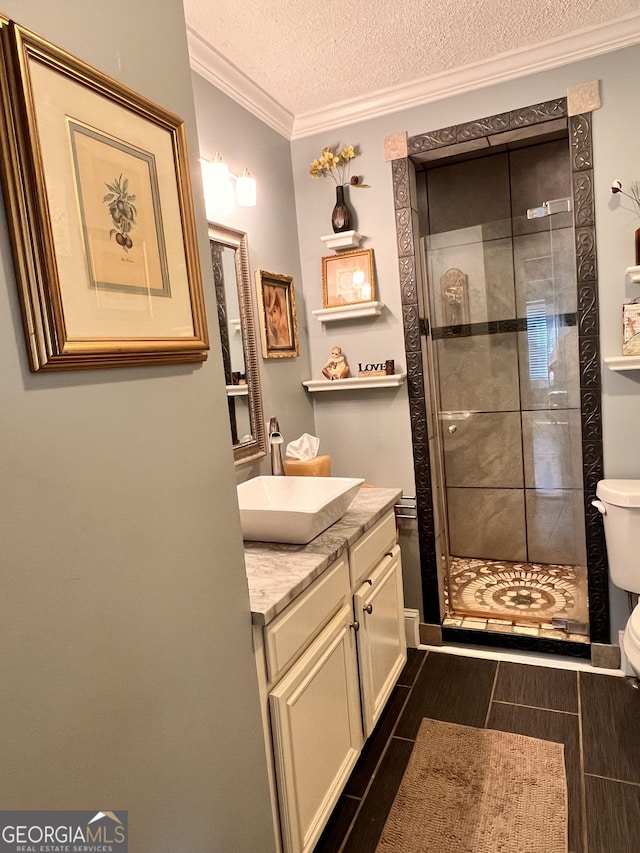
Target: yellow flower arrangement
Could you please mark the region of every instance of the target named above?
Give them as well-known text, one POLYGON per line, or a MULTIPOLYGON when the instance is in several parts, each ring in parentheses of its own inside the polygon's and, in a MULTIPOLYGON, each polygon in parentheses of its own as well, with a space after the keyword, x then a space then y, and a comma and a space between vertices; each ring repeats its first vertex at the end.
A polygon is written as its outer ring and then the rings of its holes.
POLYGON ((320 156, 312 161, 308 173, 314 178, 324 177, 330 175, 338 186, 347 184, 361 188, 367 188, 368 185, 361 183, 360 177, 356 175, 349 177, 351 162, 358 155, 353 146, 345 146, 340 150, 327 147, 322 149, 320 156))

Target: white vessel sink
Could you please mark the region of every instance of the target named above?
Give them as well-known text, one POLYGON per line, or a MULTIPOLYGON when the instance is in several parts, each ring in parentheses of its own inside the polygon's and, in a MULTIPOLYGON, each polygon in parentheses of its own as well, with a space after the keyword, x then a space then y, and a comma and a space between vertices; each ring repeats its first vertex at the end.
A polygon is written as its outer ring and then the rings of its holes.
POLYGON ((273 476, 258 476, 237 486, 243 536, 245 540, 299 544, 306 544, 342 517, 355 497, 364 480, 360 478, 273 476))

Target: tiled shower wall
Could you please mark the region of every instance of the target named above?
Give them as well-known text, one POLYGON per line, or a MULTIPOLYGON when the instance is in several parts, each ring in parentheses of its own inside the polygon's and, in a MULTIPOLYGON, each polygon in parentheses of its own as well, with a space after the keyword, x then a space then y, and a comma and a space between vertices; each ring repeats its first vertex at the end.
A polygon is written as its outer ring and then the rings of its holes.
POLYGON ((547 200, 572 196, 568 139, 559 140, 429 169, 426 176, 428 207, 427 270, 432 294, 431 317, 437 369, 446 482, 450 552, 455 555, 492 559, 580 565, 586 564, 583 499, 576 278, 572 213, 527 221, 526 210, 547 200), (543 312, 553 345, 547 379, 531 378, 526 315, 532 304, 543 312), (454 268, 465 276, 466 299, 454 306, 444 296, 444 274, 454 268))

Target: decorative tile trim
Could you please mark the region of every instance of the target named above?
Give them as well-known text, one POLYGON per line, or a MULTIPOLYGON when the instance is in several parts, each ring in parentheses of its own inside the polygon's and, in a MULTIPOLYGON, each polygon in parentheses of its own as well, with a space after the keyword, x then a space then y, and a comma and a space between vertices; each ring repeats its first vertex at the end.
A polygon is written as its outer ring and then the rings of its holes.
MULTIPOLYGON (((590 227, 576 228, 575 233, 576 256, 577 268, 577 277, 578 283, 592 281, 597 281, 597 264, 595 230, 595 225, 590 227)), ((593 195, 591 199, 593 204, 593 195)))
POLYGON ((600 87, 599 80, 596 80, 568 87, 567 92, 567 100, 569 117, 593 111, 601 107, 600 87))
POLYGON ((574 172, 593 168, 592 159, 591 130, 591 118, 590 114, 572 116, 570 124, 571 134, 571 146, 573 169, 574 172))
POLYGON ((409 180, 408 176, 409 168, 409 160, 406 158, 392 161, 392 172, 394 195, 394 206, 397 211, 400 208, 410 208, 409 187, 409 180))
POLYGON ((526 126, 530 126, 554 119, 567 117, 567 103, 565 97, 533 105, 510 112, 510 126, 515 128, 526 126))
POLYGON ((602 519, 591 504, 597 483, 604 476, 601 415, 601 393, 597 261, 593 175, 592 119, 590 111, 570 116, 569 125, 574 203, 575 241, 577 265, 581 407, 583 449, 583 471, 586 535, 590 632, 592 643, 608 644, 610 640, 610 628, 607 559, 602 519))
POLYGON ((578 313, 580 334, 586 336, 598 337, 599 331, 597 281, 592 280, 590 281, 580 282, 578 286, 578 313))
POLYGON ((580 385, 581 389, 593 391, 600 390, 601 385, 599 347, 597 337, 588 337, 579 335, 579 355, 580 385))
POLYGON ((421 335, 419 319, 419 310, 417 302, 408 302, 404 304, 402 309, 405 345, 405 352, 410 353, 419 352, 421 348, 421 335))
POLYGON ((510 113, 503 113, 460 126, 457 131, 457 141, 464 141, 484 137, 510 129, 510 113))
POLYGON ((398 252, 400 257, 414 257, 413 245, 412 210, 406 206, 405 208, 396 209, 396 228, 398 247, 398 252))
POLYGON ((405 130, 388 136, 384 139, 384 157, 386 162, 402 158, 406 158, 408 154, 408 149, 407 142, 408 136, 405 130))
POLYGON ((409 156, 426 152, 469 140, 493 136, 499 133, 527 127, 567 116, 567 105, 565 97, 550 101, 487 117, 461 125, 444 128, 408 138, 408 150, 409 156))
POLYGON ((408 151, 409 155, 444 147, 454 144, 458 142, 456 128, 454 127, 440 129, 429 133, 408 138, 408 151))
POLYGON ((575 171, 572 175, 574 208, 574 220, 576 227, 595 226, 595 217, 593 191, 593 170, 587 170, 575 171))
MULTIPOLYGON (((408 385, 418 514, 418 525, 425 622, 440 623, 437 564, 423 364, 420 347, 420 324, 416 275, 416 236, 411 216, 411 208, 416 206, 409 175, 415 175, 411 156, 503 132, 537 125, 570 115, 565 97, 411 137, 407 140, 408 156, 392 160, 393 188, 405 342, 409 379, 408 385)), ((579 349, 584 486, 590 629, 591 640, 595 643, 609 643, 608 574, 603 526, 599 515, 590 504, 597 482, 603 475, 600 360, 598 329, 597 264, 593 176, 593 153, 590 111, 569 116, 569 129, 577 269, 578 303, 577 322, 579 334, 579 349)), ((483 644, 584 657, 589 655, 589 645, 485 632, 481 635, 483 644)), ((444 640, 477 643, 477 632, 453 628, 444 628, 444 640)), ((500 324, 469 324, 472 334, 491 334, 501 331, 500 324)), ((522 320, 509 322, 503 331, 518 331, 522 320)))
MULTIPOLYGON (((583 440, 593 442, 601 443, 602 439, 601 404, 601 394, 596 390, 584 389, 581 394, 582 422, 582 430, 583 440)), ((590 502, 592 494, 585 497, 587 497, 590 502)))

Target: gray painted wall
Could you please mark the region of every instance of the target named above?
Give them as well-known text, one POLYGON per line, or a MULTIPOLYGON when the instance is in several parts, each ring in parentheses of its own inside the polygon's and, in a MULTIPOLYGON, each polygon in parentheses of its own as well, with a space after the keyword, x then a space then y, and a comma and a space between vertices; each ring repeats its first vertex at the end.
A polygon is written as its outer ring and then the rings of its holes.
POLYGON ((182 6, 179 0, 164 2, 161 16, 152 0, 104 4, 71 0, 61 5, 29 0, 6 0, 3 12, 183 117, 187 125, 201 259, 213 353, 204 365, 35 374, 28 369, 4 210, 0 210, 0 471, 1 475, 0 522, 2 589, 0 615, 2 704, 0 758, 0 800, 3 808, 128 809, 132 851, 274 850, 240 529, 221 361, 216 343, 215 305, 199 173, 195 119, 182 6))
MULTIPOLYGON (((292 151, 302 268, 309 310, 321 307, 320 259, 323 253, 319 238, 328 232, 334 193, 330 179, 311 180, 307 167, 325 145, 359 144, 362 154, 353 164, 372 189, 351 192, 352 205, 357 215, 357 228, 366 238, 362 245, 375 250, 380 299, 387 305, 387 311, 374 321, 322 327, 309 323, 312 372, 317 377, 333 342, 343 346, 351 362, 393 357, 399 367, 404 360, 393 204, 391 166, 384 161, 383 142, 386 136, 403 130, 412 135, 563 96, 569 86, 597 79, 601 81, 602 108, 595 113, 593 124, 600 297, 601 344, 603 357, 621 354, 621 305, 640 293, 625 288, 624 269, 634 263, 633 232, 640 223, 632 212, 611 209, 610 182, 618 177, 625 185, 640 178, 636 141, 640 131, 634 80, 640 56, 639 45, 617 52, 443 100, 292 142, 292 151)), ((316 430, 336 462, 335 474, 361 474, 379 485, 398 485, 414 494, 406 389, 393 391, 315 395, 316 430)), ((603 366, 603 413, 605 477, 640 477, 640 454, 637 449, 637 427, 640 417, 640 374, 615 374, 603 366)), ((619 590, 612 589, 612 637, 614 641, 627 616, 625 597, 619 590)), ((417 588, 417 561, 408 568, 413 586, 417 588)))
MULTIPOLYGON (((371 321, 322 326, 310 311, 322 307, 321 256, 327 253, 319 237, 331 232, 330 216, 335 198, 334 184, 327 181, 314 182, 314 198, 308 202, 322 223, 301 249, 298 239, 298 222, 290 143, 196 73, 192 75, 201 156, 209 160, 219 151, 232 172, 238 175, 245 166, 257 179, 258 195, 256 208, 232 208, 221 223, 247 232, 252 276, 259 268, 294 276, 300 340, 299 359, 259 359, 265 416, 277 415, 286 443, 306 432, 320 437, 320 453, 330 453, 334 476, 361 476, 376 485, 403 487, 408 495, 415 495, 406 389, 351 394, 335 393, 309 395, 300 383, 309 378, 322 378, 320 370, 334 342, 342 345, 350 359, 377 360, 386 354, 399 360, 403 329, 397 314, 371 321), (312 370, 312 341, 320 336, 325 343, 312 370), (382 331, 384 340, 376 340, 382 331)), ((405 522, 402 531, 403 561, 406 605, 422 611, 422 595, 417 554, 418 545, 415 524, 405 522)), ((238 481, 270 471, 269 458, 237 467, 238 481)), ((356 201, 368 202, 370 190, 354 191, 356 201)), ((391 300, 389 282, 382 285, 382 300, 391 300)), ((303 238, 309 229, 300 229, 303 238)))
MULTIPOLYGON (((291 187, 284 147, 288 144, 212 86, 194 77, 202 153, 212 157, 218 141, 244 157, 223 154, 236 171, 260 158, 277 180, 268 183, 270 206, 238 212, 235 226, 248 231, 250 246, 266 233, 265 252, 274 252, 286 232, 286 246, 293 251, 294 234, 289 220, 295 194, 302 288, 295 284, 300 314, 303 289, 308 333, 309 377, 318 378, 331 346, 341 345, 351 364, 395 358, 397 369, 404 369, 402 325, 390 165, 384 161, 384 137, 402 130, 415 134, 566 95, 567 87, 592 80, 601 80, 602 108, 595 113, 593 126, 600 291, 601 344, 603 357, 621 354, 621 305, 640 294, 625 283, 624 268, 634 263, 633 232, 639 223, 634 213, 616 207, 609 192, 610 181, 618 177, 627 187, 639 174, 634 142, 640 123, 634 104, 633 79, 640 55, 640 47, 633 47, 594 58, 295 141, 290 145, 294 179, 291 187), (321 259, 326 252, 319 238, 331 232, 330 215, 336 193, 331 179, 311 180, 307 168, 325 145, 358 144, 362 154, 354 162, 354 169, 372 188, 350 191, 350 204, 356 215, 355 228, 365 236, 361 247, 375 249, 378 297, 387 307, 380 318, 320 325, 310 312, 322 306, 321 259)), ((307 377, 302 355, 297 369, 263 362, 266 408, 278 409, 276 394, 286 395, 287 412, 303 412, 304 428, 320 436, 322 451, 332 455, 333 474, 365 476, 368 482, 385 486, 400 486, 406 494, 415 494, 406 386, 382 391, 321 393, 313 396, 314 426, 308 427, 307 399, 298 382, 307 377), (277 372, 278 382, 269 378, 277 372)), ((637 373, 616 374, 602 366, 605 473, 606 477, 640 477, 640 457, 634 445, 640 410, 640 377, 637 373)), ((421 609, 421 590, 415 530, 405 522, 402 538, 406 605, 421 609)), ((612 641, 627 619, 626 597, 612 587, 612 641)), ((255 168, 261 195, 263 175, 255 168)), ((269 262, 252 257, 252 266, 269 262)), ((304 430, 297 427, 287 440, 304 430)), ((292 269, 297 261, 288 255, 292 269)))
MULTIPOLYGON (((298 358, 263 359, 258 325, 256 325, 265 419, 276 415, 286 444, 304 433, 315 434, 313 406, 301 384, 310 374, 306 297, 300 264, 290 147, 289 142, 194 72, 192 78, 198 129, 200 155, 210 161, 218 151, 232 173, 239 175, 246 166, 257 182, 257 204, 255 208, 233 207, 231 211, 220 218, 220 223, 246 232, 249 249, 252 284, 255 300, 255 271, 260 269, 293 277, 298 319, 300 354, 298 358)), ((239 481, 261 474, 270 473, 270 460, 264 459, 238 466, 237 475, 239 481)))

